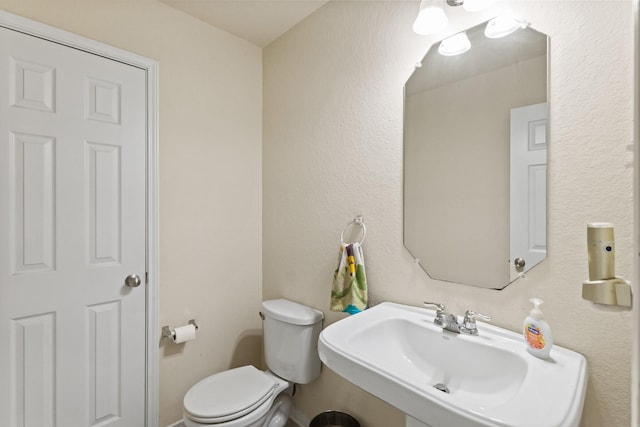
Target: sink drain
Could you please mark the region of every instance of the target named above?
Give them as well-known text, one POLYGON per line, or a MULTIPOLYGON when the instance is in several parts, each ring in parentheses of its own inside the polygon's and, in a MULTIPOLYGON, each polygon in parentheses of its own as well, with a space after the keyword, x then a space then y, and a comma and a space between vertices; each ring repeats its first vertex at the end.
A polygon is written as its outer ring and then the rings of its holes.
POLYGON ((439 383, 434 385, 434 388, 438 389, 438 390, 443 392, 449 394, 449 390, 447 386, 441 383, 439 383))

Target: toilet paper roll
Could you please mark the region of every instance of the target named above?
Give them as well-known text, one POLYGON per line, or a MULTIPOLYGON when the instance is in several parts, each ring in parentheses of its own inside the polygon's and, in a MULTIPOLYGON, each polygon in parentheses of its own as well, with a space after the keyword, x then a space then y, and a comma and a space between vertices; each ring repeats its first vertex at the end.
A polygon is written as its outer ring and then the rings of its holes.
POLYGON ((174 335, 173 339, 175 343, 181 343, 192 340, 196 339, 196 330, 195 325, 191 324, 179 327, 176 327, 174 331, 174 335))

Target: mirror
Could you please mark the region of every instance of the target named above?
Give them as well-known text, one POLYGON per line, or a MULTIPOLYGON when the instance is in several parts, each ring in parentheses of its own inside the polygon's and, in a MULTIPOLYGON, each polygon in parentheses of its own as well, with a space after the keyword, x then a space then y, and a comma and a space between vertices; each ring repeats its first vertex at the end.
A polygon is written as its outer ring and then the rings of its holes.
POLYGON ((465 31, 472 47, 464 53, 454 56, 443 56, 438 52, 439 42, 432 46, 405 85, 404 138, 404 244, 432 279, 501 290, 546 257, 546 192, 548 127, 547 80, 547 36, 527 27, 500 38, 488 38, 485 34, 486 23, 465 31))

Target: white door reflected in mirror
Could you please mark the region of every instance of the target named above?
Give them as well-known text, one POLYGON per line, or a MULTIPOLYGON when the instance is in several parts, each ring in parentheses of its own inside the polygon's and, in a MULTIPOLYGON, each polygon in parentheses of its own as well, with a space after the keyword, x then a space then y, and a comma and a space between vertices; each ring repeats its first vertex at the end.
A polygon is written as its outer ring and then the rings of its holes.
POLYGON ((511 109, 510 185, 510 257, 511 261, 510 278, 513 282, 524 270, 534 266, 546 258, 547 249, 546 232, 546 194, 547 172, 548 118, 548 107, 546 103, 511 109), (520 269, 515 261, 520 258, 525 262, 520 269))

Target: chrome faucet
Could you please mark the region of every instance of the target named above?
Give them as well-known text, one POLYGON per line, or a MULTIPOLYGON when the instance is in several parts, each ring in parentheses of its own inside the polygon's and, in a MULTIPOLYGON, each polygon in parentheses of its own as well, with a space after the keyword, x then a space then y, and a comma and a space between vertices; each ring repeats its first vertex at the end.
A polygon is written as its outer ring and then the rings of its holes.
POLYGON ((478 335, 478 331, 476 323, 476 318, 477 318, 487 321, 491 320, 491 316, 486 315, 467 310, 462 322, 459 323, 458 316, 447 312, 444 304, 429 302, 424 302, 425 307, 436 307, 436 316, 434 319, 434 325, 438 326, 446 330, 456 333, 466 334, 475 336, 478 335))
POLYGON ((460 326, 456 315, 446 312, 446 308, 444 304, 438 303, 428 302, 424 302, 425 307, 436 307, 436 316, 434 320, 434 324, 442 328, 456 333, 460 333, 460 326))

